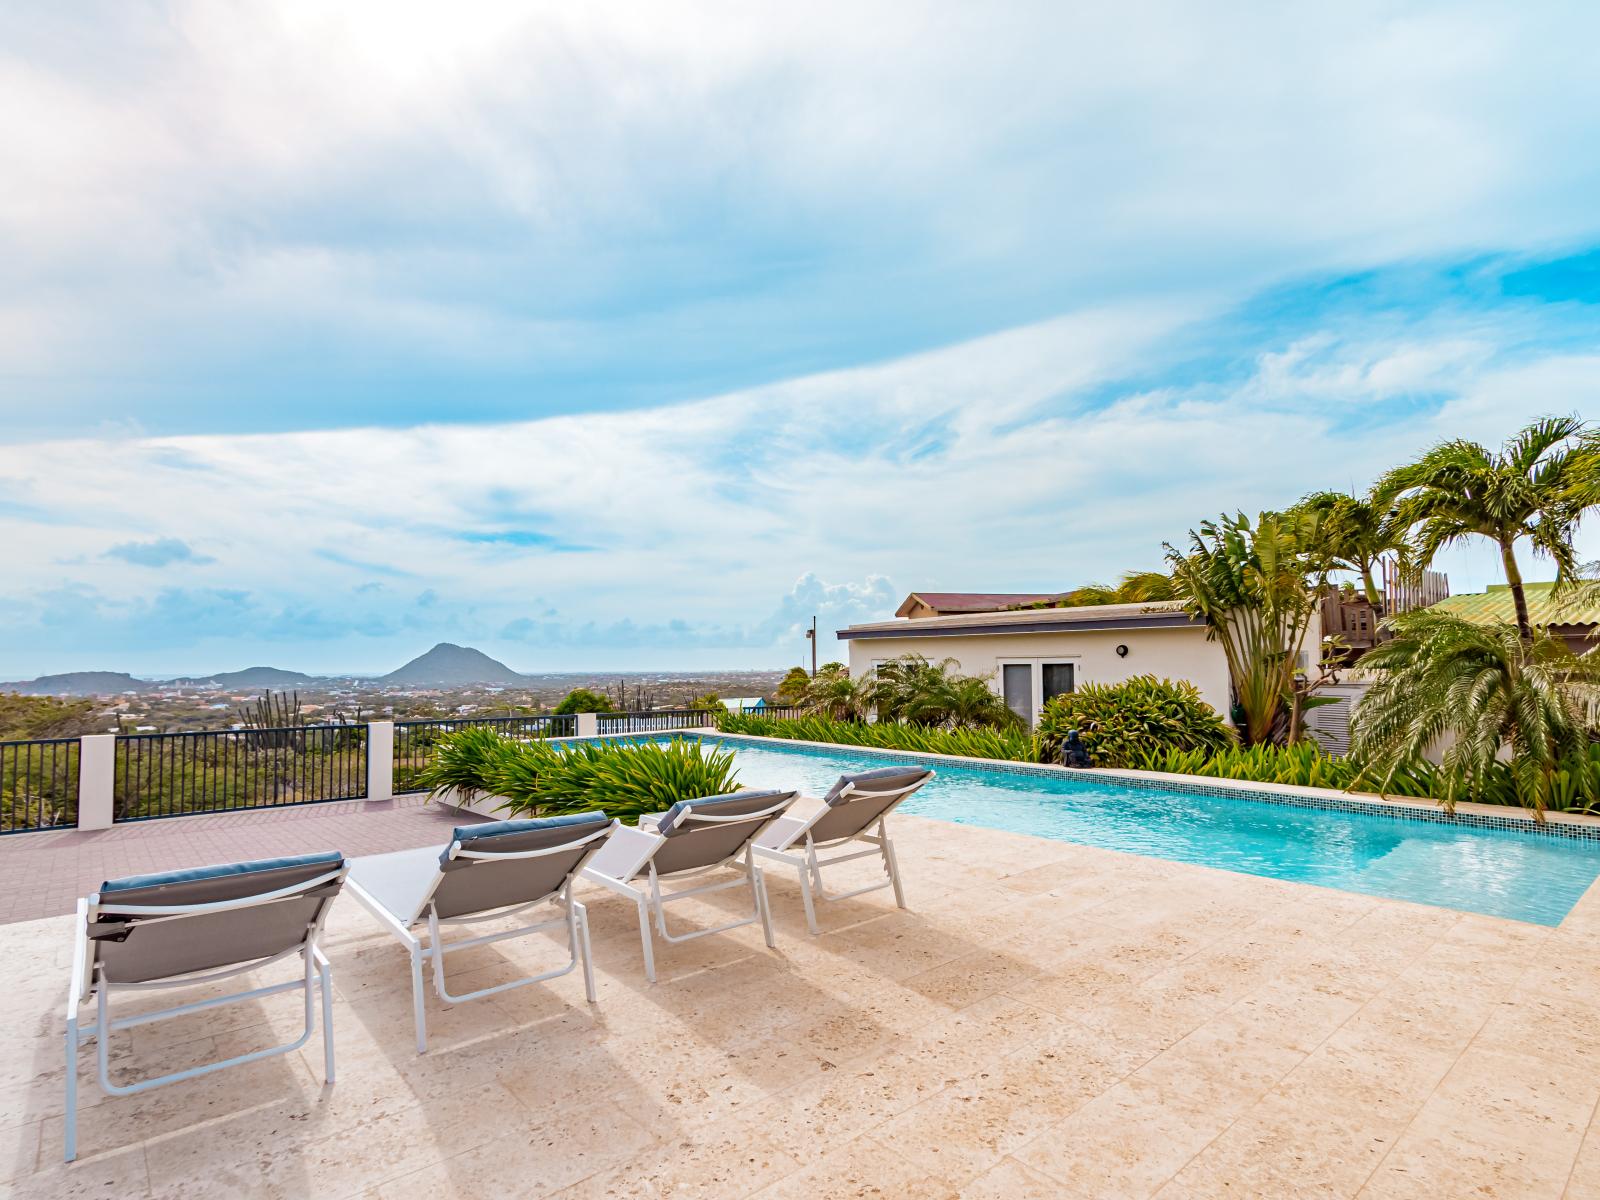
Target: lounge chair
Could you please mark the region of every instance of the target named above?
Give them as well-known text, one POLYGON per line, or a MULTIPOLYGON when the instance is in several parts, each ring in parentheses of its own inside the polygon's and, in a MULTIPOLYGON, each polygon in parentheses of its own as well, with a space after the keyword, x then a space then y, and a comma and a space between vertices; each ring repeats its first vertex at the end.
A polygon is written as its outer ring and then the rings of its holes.
POLYGON ((76 1159, 78 1050, 84 1041, 95 1039, 99 1085, 110 1096, 128 1095, 296 1050, 309 1040, 316 1025, 316 994, 321 993, 326 1081, 334 1081, 330 965, 317 944, 328 908, 344 881, 348 867, 338 852, 231 864, 109 880, 78 904, 70 992, 66 1012, 65 1159, 76 1159), (304 1029, 295 1041, 119 1086, 110 1079, 109 1044, 112 1032, 297 989, 304 991, 304 1029), (298 954, 304 965, 301 978, 162 1009, 113 1018, 110 1012, 111 993, 205 985, 250 972, 298 954), (80 1029, 79 1008, 94 1000, 93 1024, 80 1029))
POLYGON ((797 868, 808 928, 812 934, 819 934, 814 900, 838 901, 891 886, 899 909, 907 908, 895 853, 886 826, 887 817, 898 805, 935 776, 933 771, 925 768, 889 767, 841 776, 809 817, 782 817, 759 836, 753 846, 757 858, 797 868), (842 893, 827 893, 822 882, 821 868, 871 856, 881 857, 886 879, 842 893), (817 851, 842 846, 852 841, 866 843, 870 848, 820 859, 817 851))
POLYGON ((636 829, 622 827, 583 872, 584 877, 632 900, 637 904, 646 978, 653 983, 656 978, 650 919, 653 913, 661 939, 674 944, 760 922, 769 948, 774 942, 763 882, 749 849, 754 839, 788 808, 797 796, 795 791, 751 790, 678 802, 664 813, 642 816, 636 829), (666 904, 694 896, 747 885, 754 905, 750 915, 709 928, 676 934, 667 931, 666 904), (699 885, 672 892, 663 892, 662 881, 692 878, 724 867, 738 869, 745 878, 699 885))
POLYGON ((572 896, 571 885, 577 873, 619 824, 598 812, 539 819, 490 822, 455 828, 449 846, 355 858, 351 863, 349 893, 409 950, 417 1050, 426 1052, 423 964, 431 961, 435 992, 443 1002, 452 1005, 563 976, 582 963, 588 1000, 596 1000, 585 910, 572 896), (458 995, 447 990, 444 961, 445 954, 537 932, 565 924, 571 960, 561 968, 458 995), (561 915, 527 925, 445 943, 440 926, 465 925, 516 916, 548 900, 561 910, 561 915))

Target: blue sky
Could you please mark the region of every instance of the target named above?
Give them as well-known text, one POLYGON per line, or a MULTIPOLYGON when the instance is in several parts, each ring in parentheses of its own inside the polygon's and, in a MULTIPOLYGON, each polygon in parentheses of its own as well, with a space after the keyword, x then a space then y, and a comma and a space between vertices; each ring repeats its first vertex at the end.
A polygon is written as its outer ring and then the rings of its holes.
MULTIPOLYGON (((82 667, 179 673, 267 662, 312 670, 384 670, 440 639, 472 642, 524 670, 779 666, 800 660, 811 613, 826 627, 886 615, 910 588, 1050 590, 1159 564, 1160 545, 1220 509, 1281 505, 1314 486, 1360 487, 1397 459, 1447 435, 1495 442, 1546 411, 1599 415, 1600 85, 1589 56, 1600 22, 1591 5, 1355 4, 1308 13, 1252 4, 1107 6, 533 5, 316 4, 11 6, 0 12, 0 411, 0 679, 82 667)), ((1467 549, 1446 563, 1457 591, 1493 581, 1494 556, 1467 549)))

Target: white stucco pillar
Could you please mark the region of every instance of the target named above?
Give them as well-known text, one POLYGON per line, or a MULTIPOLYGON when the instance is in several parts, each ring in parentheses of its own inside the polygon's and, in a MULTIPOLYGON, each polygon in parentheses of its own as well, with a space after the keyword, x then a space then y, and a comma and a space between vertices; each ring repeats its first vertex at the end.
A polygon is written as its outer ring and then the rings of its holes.
POLYGON ((386 800, 393 797, 394 726, 393 721, 369 721, 367 739, 367 800, 386 800))
POLYGON ((577 713, 577 737, 595 737, 599 735, 598 714, 594 713, 577 713))
POLYGON ((81 829, 107 829, 112 827, 114 812, 114 782, 116 735, 112 734, 83 735, 80 744, 77 827, 81 829))

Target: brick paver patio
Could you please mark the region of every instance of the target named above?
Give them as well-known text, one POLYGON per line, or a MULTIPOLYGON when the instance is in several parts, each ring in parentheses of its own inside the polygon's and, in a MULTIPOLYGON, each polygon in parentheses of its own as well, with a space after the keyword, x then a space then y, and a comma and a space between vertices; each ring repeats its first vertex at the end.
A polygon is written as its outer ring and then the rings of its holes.
POLYGON ((122 876, 225 862, 338 849, 348 856, 386 852, 448 842, 451 827, 483 819, 448 806, 426 802, 421 795, 382 801, 345 801, 132 822, 101 831, 65 830, 0 836, 0 924, 72 912, 78 898, 94 890, 102 881, 122 876))

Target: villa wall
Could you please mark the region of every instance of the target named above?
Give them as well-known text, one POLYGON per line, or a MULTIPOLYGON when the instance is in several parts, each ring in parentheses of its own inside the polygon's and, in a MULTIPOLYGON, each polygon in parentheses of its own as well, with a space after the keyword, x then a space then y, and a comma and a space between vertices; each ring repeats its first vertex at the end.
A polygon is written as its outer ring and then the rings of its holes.
POLYGON ((1204 699, 1226 717, 1229 709, 1229 678, 1225 659, 1218 644, 1207 641, 1203 628, 1161 628, 1096 631, 892 638, 857 638, 849 641, 851 676, 869 675, 876 663, 914 652, 934 661, 955 658, 964 674, 993 675, 998 689, 998 669, 1003 661, 1040 660, 1074 662, 1078 683, 1116 683, 1141 674, 1188 680, 1196 685, 1204 699), (1119 643, 1130 647, 1126 658, 1115 654, 1119 643))

